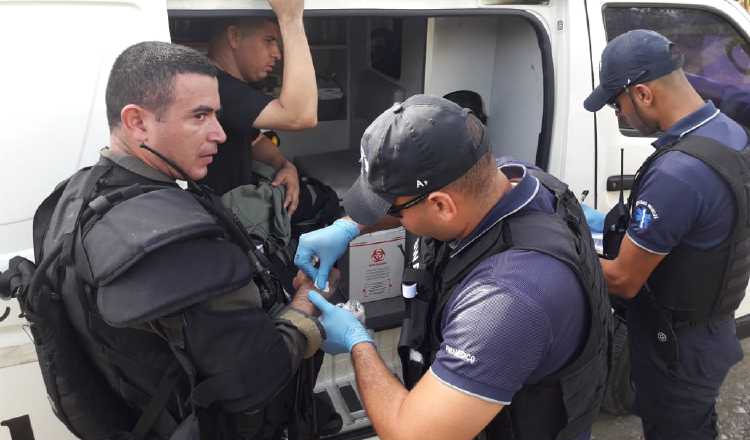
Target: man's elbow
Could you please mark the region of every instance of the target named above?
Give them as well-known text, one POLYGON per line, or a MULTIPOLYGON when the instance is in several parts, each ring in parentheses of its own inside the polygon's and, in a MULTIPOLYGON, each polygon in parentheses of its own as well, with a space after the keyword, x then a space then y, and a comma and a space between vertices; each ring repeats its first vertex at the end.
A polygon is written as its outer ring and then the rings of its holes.
POLYGON ((626 276, 621 276, 617 277, 607 277, 607 284, 609 292, 625 299, 631 299, 635 297, 640 290, 642 283, 626 276))
POLYGON ((287 130, 296 131, 313 128, 317 126, 318 122, 317 114, 312 114, 302 115, 294 119, 288 123, 286 128, 287 130))
POLYGON ((300 120, 300 129, 307 129, 317 127, 318 123, 317 111, 315 111, 300 120))
POLYGON ((625 299, 631 299, 635 297, 641 289, 643 282, 625 271, 621 271, 617 265, 617 260, 603 260, 602 258, 601 263, 609 293, 625 299))

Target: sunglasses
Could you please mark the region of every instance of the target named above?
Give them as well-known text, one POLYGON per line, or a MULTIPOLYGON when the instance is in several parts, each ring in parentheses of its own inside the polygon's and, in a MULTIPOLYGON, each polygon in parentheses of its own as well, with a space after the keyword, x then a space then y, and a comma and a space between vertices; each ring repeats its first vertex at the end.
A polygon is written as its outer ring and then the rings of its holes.
POLYGON ((640 80, 646 76, 649 70, 643 70, 633 79, 628 79, 626 84, 622 86, 622 89, 613 97, 611 101, 606 103, 607 106, 611 108, 617 112, 621 112, 621 108, 617 100, 623 93, 629 93, 629 88, 630 86, 638 84, 640 80))
POLYGON ((397 205, 393 205, 388 209, 387 214, 390 216, 398 218, 402 218, 402 211, 409 208, 414 206, 425 200, 432 192, 427 192, 412 199, 402 204, 397 205))

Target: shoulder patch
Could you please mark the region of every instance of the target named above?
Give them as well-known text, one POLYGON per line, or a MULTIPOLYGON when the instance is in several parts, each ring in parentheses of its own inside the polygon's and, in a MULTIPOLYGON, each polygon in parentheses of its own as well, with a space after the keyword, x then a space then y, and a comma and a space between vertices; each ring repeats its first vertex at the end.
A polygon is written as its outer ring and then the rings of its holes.
POLYGON ((646 230, 654 223, 659 220, 659 214, 655 207, 650 203, 644 200, 638 200, 635 204, 632 217, 633 226, 636 231, 646 230))

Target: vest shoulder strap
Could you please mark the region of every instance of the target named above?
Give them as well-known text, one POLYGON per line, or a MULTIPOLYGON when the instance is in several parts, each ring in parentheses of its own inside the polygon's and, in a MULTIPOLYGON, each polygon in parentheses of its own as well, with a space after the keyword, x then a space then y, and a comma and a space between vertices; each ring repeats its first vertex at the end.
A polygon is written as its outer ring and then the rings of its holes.
POLYGON ((750 227, 750 215, 748 215, 748 202, 750 198, 750 189, 746 182, 750 174, 750 147, 746 147, 741 151, 734 150, 721 143, 709 138, 698 136, 689 136, 674 146, 673 150, 680 151, 701 161, 721 176, 731 189, 735 197, 738 220, 735 227, 750 227), (745 219, 744 223, 739 219, 745 219))

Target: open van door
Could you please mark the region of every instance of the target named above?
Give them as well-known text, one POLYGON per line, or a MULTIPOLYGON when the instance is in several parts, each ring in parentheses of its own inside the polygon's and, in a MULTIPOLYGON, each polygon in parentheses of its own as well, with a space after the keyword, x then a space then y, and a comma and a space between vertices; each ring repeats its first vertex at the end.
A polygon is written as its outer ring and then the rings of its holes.
MULTIPOLYGON (((654 30, 668 37, 685 56, 685 72, 717 83, 745 88, 750 92, 750 17, 735 1, 713 2, 708 7, 703 1, 685 0, 679 4, 647 5, 638 2, 614 0, 610 1, 588 0, 588 6, 593 66, 599 66, 602 52, 608 41, 629 30, 642 28, 654 30)), ((605 110, 596 114, 597 138, 597 170, 599 193, 596 201, 598 210, 606 212, 617 203, 619 194, 620 158, 620 149, 624 149, 624 180, 626 193, 638 168, 654 150, 651 144, 656 138, 642 136, 638 131, 628 126, 624 120, 618 120, 614 112, 605 110)), ((750 296, 747 296, 736 313, 738 321, 738 332, 741 337, 750 335, 750 296)), ((717 92, 697 85, 696 89, 706 99, 711 99, 719 107, 717 92)), ((597 71, 595 75, 597 85, 599 81, 597 71)), ((747 125, 748 121, 738 121, 747 125)))
MULTIPOLYGON (((6 65, 0 74, 0 95, 3 99, 0 115, 4 129, 0 134, 1 149, 0 170, 0 271, 7 269, 9 258, 20 254, 32 259, 32 218, 36 208, 57 183, 66 178, 79 168, 96 162, 99 149, 107 145, 109 140, 105 110, 105 88, 110 68, 116 56, 126 47, 138 41, 149 40, 169 41, 166 2, 162 0, 30 1, 0 1, 0 33, 6 65)), ((0 440, 67 439, 73 437, 54 416, 49 405, 31 340, 24 330, 16 303, 0 302, 0 317, 7 316, 0 324, 0 440)))

